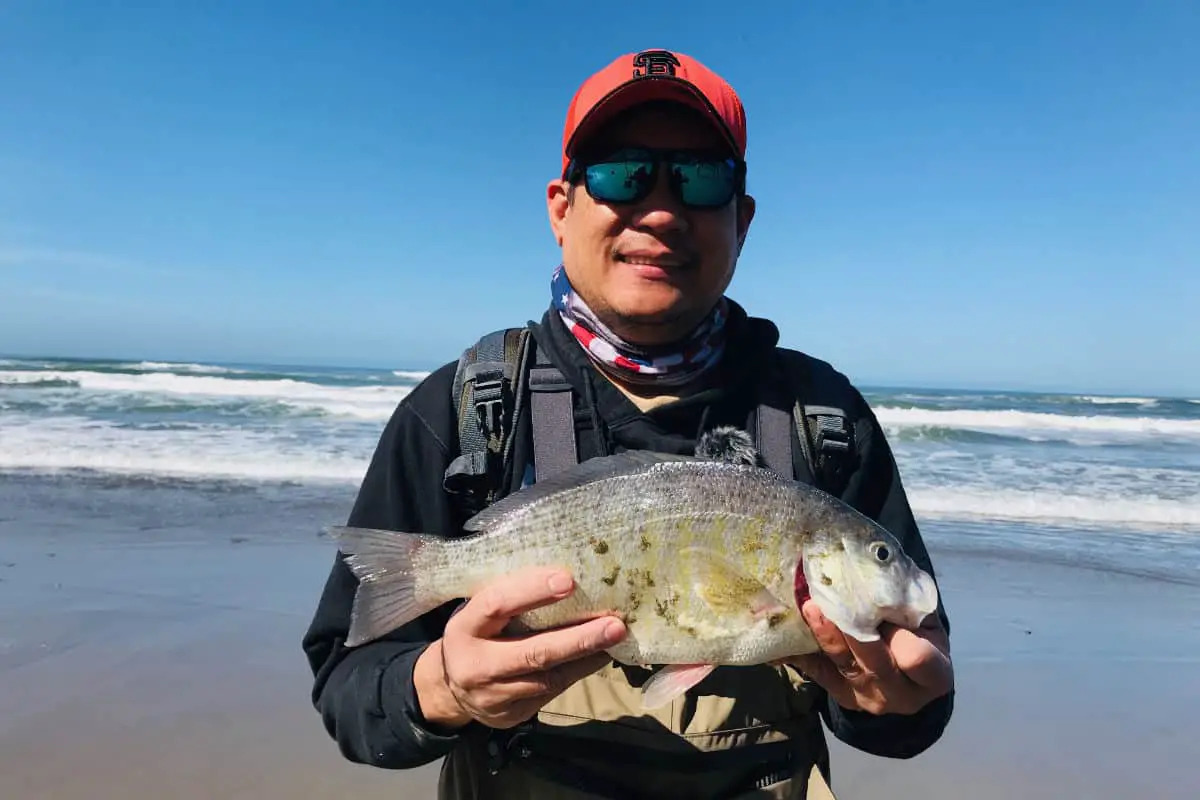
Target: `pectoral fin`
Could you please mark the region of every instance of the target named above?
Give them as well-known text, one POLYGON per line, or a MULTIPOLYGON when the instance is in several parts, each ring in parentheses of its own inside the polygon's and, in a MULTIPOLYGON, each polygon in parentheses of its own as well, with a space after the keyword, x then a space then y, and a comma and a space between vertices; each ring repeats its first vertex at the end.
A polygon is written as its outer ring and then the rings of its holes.
POLYGON ((749 614, 755 619, 767 617, 786 610, 785 605, 759 581, 745 572, 718 552, 706 548, 690 547, 681 550, 678 555, 683 570, 695 592, 716 615, 727 616, 749 614))
POLYGON ((673 664, 664 667, 649 678, 643 686, 643 708, 649 710, 665 705, 699 683, 712 672, 715 666, 710 664, 697 664, 693 665, 673 664))

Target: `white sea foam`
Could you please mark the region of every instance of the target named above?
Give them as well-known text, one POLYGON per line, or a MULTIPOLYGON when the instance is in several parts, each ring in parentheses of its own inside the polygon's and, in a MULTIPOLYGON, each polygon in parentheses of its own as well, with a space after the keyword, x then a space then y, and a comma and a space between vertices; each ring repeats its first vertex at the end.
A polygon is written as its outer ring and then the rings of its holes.
POLYGON ((252 430, 214 425, 199 425, 173 429, 138 429, 80 417, 6 418, 0 428, 0 469, 48 472, 83 469, 112 474, 200 479, 219 478, 256 481, 355 482, 361 479, 370 455, 371 440, 302 443, 282 432, 252 430))
POLYGON ((943 487, 912 487, 907 492, 917 517, 964 519, 974 518, 1064 524, 1072 523, 1105 526, 1200 529, 1200 495, 1190 499, 1169 499, 1057 492, 1047 489, 1029 491, 982 487, 947 486, 943 487))
POLYGON ((1086 434, 1092 437, 1116 438, 1141 437, 1183 437, 1200 440, 1200 420, 1144 417, 1121 417, 1109 415, 1070 415, 1012 410, 939 410, 887 407, 875 408, 875 413, 884 426, 895 428, 920 426, 964 429, 985 432, 1007 433, 1035 438, 1047 438, 1054 435, 1086 434))
POLYGON ((193 363, 162 362, 150 361, 142 361, 136 363, 120 364, 117 368, 145 371, 177 372, 207 374, 244 374, 246 371, 222 366, 193 363))
POLYGON ((244 380, 205 375, 179 375, 167 372, 150 372, 141 374, 105 373, 90 371, 0 371, 0 386, 43 383, 53 381, 67 382, 86 392, 198 399, 251 399, 276 403, 306 413, 316 413, 370 420, 385 420, 392 414, 397 404, 412 388, 403 386, 327 386, 289 378, 244 380))
POLYGON ((9 385, 36 384, 56 381, 71 380, 68 378, 53 377, 58 373, 51 373, 43 371, 34 371, 0 371, 0 386, 9 385))
POLYGON ((1078 400, 1098 405, 1125 405, 1154 406, 1158 404, 1158 400, 1154 398, 1136 397, 1094 396, 1079 396, 1078 400))
POLYGON ((430 375, 430 372, 426 371, 402 370, 393 370, 392 374, 396 377, 406 380, 410 380, 416 382, 420 382, 430 375))

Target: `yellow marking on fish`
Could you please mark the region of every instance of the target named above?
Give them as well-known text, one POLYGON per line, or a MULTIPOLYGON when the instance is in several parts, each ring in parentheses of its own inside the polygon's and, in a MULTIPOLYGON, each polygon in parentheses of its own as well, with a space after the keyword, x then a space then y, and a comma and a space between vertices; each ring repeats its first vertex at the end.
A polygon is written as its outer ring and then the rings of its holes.
POLYGON ((679 623, 676 608, 678 601, 678 596, 672 593, 665 600, 655 599, 656 612, 668 625, 675 626, 679 623))
POLYGON ((726 613, 740 613, 749 609, 751 599, 763 589, 763 585, 752 579, 734 576, 730 576, 728 580, 698 585, 697 590, 706 603, 716 611, 726 613))
POLYGON ((592 537, 589 541, 593 548, 594 552, 600 555, 606 554, 609 549, 609 545, 605 540, 592 537))
POLYGON ((643 533, 640 538, 639 546, 641 551, 645 552, 650 549, 652 543, 648 537, 643 533))
POLYGON ((826 586, 830 586, 833 584, 833 580, 828 575, 822 574, 820 580, 822 584, 826 586))
POLYGON ((608 576, 601 578, 602 582, 611 587, 614 585, 619 575, 621 569, 620 565, 615 565, 608 576))

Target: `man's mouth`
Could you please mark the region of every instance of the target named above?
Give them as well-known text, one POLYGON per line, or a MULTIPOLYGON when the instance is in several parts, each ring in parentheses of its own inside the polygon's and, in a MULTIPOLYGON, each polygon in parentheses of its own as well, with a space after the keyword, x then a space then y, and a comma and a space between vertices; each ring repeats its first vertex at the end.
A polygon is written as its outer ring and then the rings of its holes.
POLYGON ((644 267, 661 270, 677 270, 689 266, 692 260, 683 256, 674 254, 617 253, 615 256, 617 261, 634 266, 644 267))

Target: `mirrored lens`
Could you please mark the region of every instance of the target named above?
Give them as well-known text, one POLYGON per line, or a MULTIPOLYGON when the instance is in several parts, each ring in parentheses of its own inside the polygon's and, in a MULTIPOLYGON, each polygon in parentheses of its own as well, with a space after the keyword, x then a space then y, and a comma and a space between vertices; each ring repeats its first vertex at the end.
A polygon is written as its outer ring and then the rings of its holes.
POLYGON ((695 162, 672 164, 672 174, 679 189, 681 199, 686 205, 701 207, 718 207, 727 204, 732 198, 735 189, 736 173, 734 164, 730 161, 699 161, 695 162))
POLYGON ((602 162, 587 167, 586 172, 587 187, 592 196, 598 199, 613 202, 629 202, 644 196, 651 184, 654 173, 654 162, 645 160, 627 159, 626 160, 602 162))

